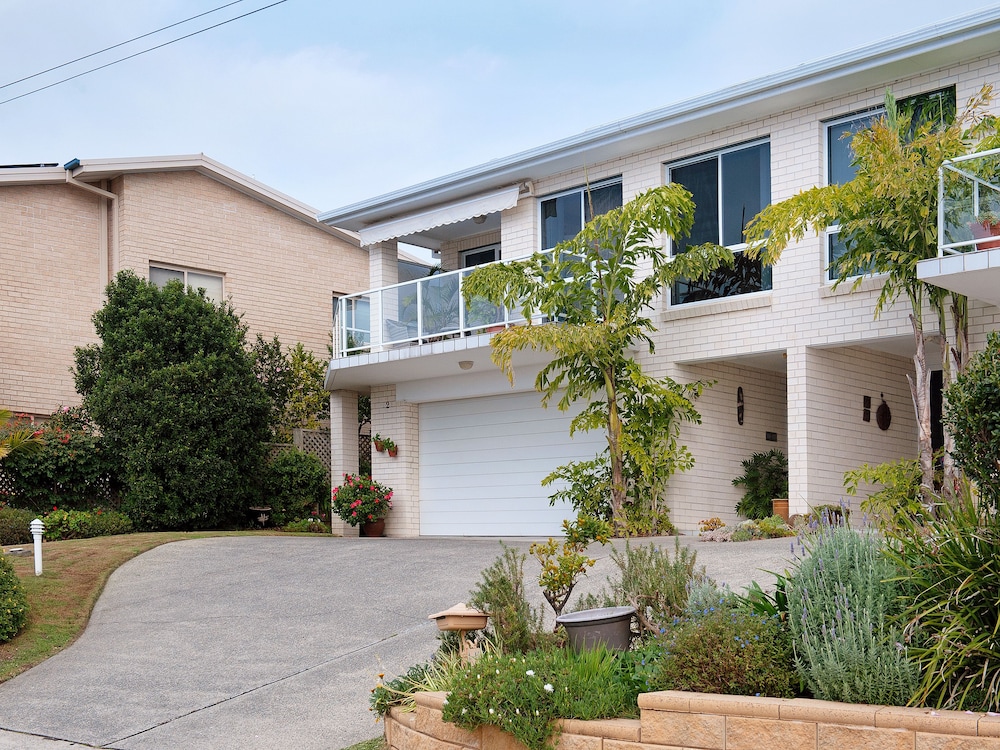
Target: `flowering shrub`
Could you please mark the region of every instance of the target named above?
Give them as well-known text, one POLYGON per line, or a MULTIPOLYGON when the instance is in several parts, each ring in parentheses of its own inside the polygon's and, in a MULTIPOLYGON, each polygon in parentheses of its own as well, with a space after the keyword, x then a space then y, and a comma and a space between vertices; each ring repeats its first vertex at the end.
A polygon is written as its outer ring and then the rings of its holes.
POLYGON ((370 476, 345 474, 343 484, 332 491, 332 504, 334 509, 341 518, 351 526, 355 526, 384 518, 392 508, 392 490, 376 481, 370 476))
POLYGON ((718 517, 713 517, 699 521, 699 532, 710 532, 721 528, 725 526, 725 523, 718 517))
POLYGON ((106 443, 94 430, 81 408, 64 406, 56 410, 44 424, 33 424, 27 415, 17 415, 10 425, 10 429, 31 428, 42 444, 39 450, 28 453, 12 454, 4 460, 3 471, 12 480, 14 495, 10 498, 11 504, 39 513, 56 505, 67 508, 86 508, 98 505, 115 505, 120 489, 120 471, 116 459, 107 448, 106 443))
POLYGON ((495 726, 513 736, 531 750, 542 750, 552 746, 555 718, 574 718, 588 720, 636 715, 638 690, 633 678, 636 653, 620 653, 599 649, 576 653, 562 649, 530 652, 520 656, 488 654, 456 674, 449 687, 451 691, 443 710, 443 719, 466 729, 487 725, 495 726))

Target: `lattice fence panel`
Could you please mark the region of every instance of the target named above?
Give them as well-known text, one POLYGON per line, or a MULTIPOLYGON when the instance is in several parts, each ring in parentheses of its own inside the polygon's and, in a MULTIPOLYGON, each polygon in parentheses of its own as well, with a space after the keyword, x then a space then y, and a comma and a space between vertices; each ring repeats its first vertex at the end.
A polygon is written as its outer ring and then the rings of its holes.
POLYGON ((331 434, 329 429, 294 429, 293 434, 293 441, 297 447, 317 457, 325 467, 328 479, 331 475, 331 434))

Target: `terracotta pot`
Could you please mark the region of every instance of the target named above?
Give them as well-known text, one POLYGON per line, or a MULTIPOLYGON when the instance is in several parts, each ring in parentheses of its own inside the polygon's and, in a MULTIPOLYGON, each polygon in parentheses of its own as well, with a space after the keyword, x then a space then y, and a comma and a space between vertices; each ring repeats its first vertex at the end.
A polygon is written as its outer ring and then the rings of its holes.
POLYGON ((384 536, 386 522, 384 518, 362 524, 361 527, 361 535, 365 537, 380 537, 384 536))
POLYGON ((388 455, 391 457, 396 457, 398 453, 398 447, 388 448, 388 455))
POLYGON ((772 499, 772 514, 780 516, 785 522, 787 524, 789 520, 789 500, 787 499, 772 499))
POLYGON ((376 449, 376 451, 381 452, 385 450, 384 443, 381 441, 374 441, 374 445, 376 449))

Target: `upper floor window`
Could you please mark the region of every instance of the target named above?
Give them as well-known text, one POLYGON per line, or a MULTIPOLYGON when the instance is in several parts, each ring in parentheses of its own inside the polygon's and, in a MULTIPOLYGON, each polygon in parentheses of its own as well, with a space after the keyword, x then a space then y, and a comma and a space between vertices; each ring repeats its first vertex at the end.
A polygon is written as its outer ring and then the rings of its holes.
POLYGON ((493 244, 464 251, 460 255, 461 268, 470 268, 499 260, 500 244, 493 244))
POLYGON ((770 149, 768 140, 700 156, 668 166, 667 181, 682 185, 692 193, 695 206, 694 222, 690 236, 673 242, 672 251, 674 255, 685 252, 689 247, 709 242, 727 246, 736 253, 736 263, 731 267, 723 267, 701 280, 680 279, 673 284, 670 304, 681 304, 761 291, 771 289, 771 270, 759 261, 744 257, 744 230, 748 222, 770 203, 770 149))
POLYGON ((578 188, 540 200, 542 236, 542 250, 550 250, 560 242, 574 238, 592 218, 622 206, 622 185, 620 177, 578 188))
MULTIPOLYGON (((856 175, 855 157, 851 144, 855 134, 868 128, 885 112, 884 107, 877 107, 862 113, 856 113, 830 122, 825 126, 827 183, 831 185, 840 185, 851 181, 856 175)), ((953 86, 935 91, 904 98, 897 101, 897 109, 910 120, 910 137, 921 123, 929 121, 938 121, 943 125, 954 118, 956 110, 956 91, 953 86)), ((837 261, 848 250, 839 235, 840 225, 833 225, 827 228, 827 252, 826 263, 828 280, 836 280, 839 276, 837 261)), ((864 269, 855 269, 851 276, 864 274, 864 269)))
POLYGON ((208 298, 216 303, 223 301, 223 276, 206 272, 149 264, 149 278, 150 282, 162 288, 168 281, 177 279, 190 287, 204 289, 208 298))

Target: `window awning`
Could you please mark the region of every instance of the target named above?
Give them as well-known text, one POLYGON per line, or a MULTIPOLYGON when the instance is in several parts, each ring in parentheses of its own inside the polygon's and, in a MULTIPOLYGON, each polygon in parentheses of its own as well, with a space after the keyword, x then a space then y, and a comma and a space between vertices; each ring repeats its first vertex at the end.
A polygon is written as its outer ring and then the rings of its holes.
POLYGON ((520 186, 516 185, 510 187, 472 197, 459 202, 380 222, 360 230, 361 245, 371 245, 386 240, 407 236, 436 227, 454 223, 512 208, 517 205, 520 186))

